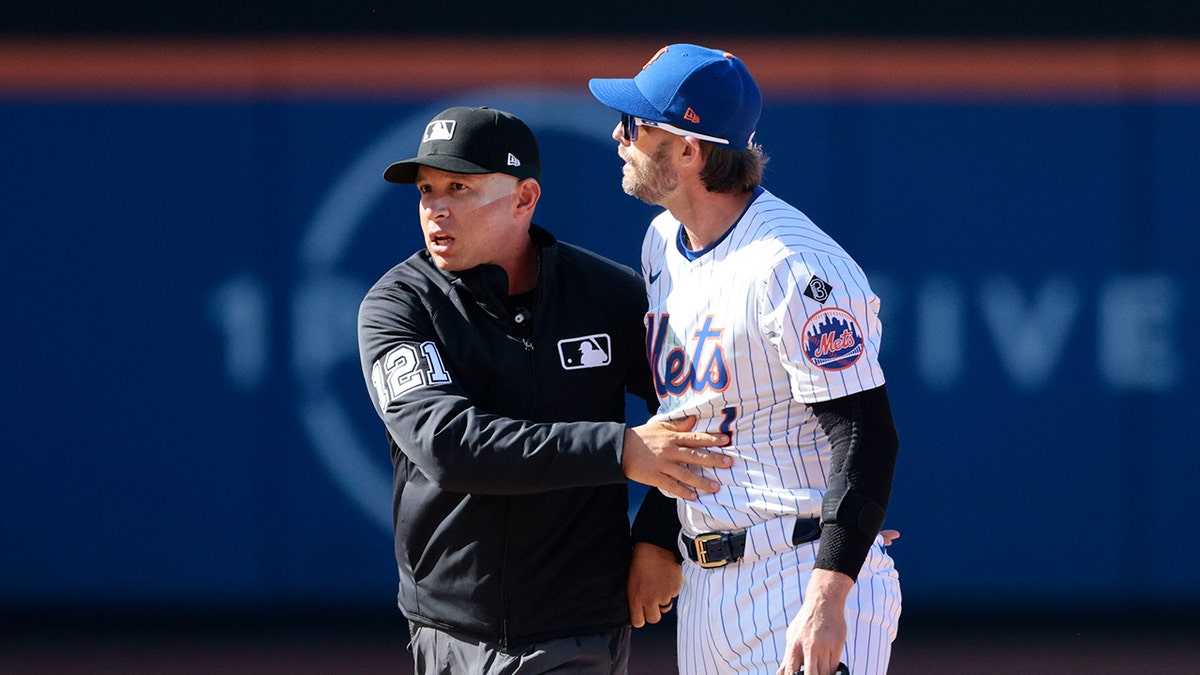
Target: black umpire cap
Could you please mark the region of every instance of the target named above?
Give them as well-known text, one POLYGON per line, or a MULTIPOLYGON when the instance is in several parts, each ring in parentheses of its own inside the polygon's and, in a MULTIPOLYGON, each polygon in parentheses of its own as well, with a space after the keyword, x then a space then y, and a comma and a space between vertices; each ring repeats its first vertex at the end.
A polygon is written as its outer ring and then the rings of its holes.
POLYGON ((503 173, 521 179, 529 178, 540 179, 541 171, 539 148, 534 134, 525 123, 510 113, 485 107, 452 107, 436 115, 426 127, 416 157, 391 164, 383 174, 385 180, 395 183, 414 183, 419 166, 426 166, 454 173, 471 174, 503 173))

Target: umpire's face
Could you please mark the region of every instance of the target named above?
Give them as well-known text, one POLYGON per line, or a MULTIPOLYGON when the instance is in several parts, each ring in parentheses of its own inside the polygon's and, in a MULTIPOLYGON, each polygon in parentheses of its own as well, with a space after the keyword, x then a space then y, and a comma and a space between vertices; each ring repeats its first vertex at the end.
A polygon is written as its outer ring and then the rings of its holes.
POLYGON ((460 174, 423 166, 418 171, 415 182, 420 194, 419 215, 427 249, 438 267, 446 271, 462 271, 484 264, 495 264, 505 268, 512 278, 514 265, 523 259, 529 245, 528 229, 540 191, 537 181, 530 179, 521 180, 505 174, 460 174))

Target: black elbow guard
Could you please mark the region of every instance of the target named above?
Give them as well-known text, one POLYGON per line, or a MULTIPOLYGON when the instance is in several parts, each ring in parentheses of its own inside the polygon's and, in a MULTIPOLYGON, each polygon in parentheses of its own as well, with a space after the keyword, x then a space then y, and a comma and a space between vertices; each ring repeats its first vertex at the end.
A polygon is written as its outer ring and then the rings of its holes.
POLYGON ((851 530, 856 530, 873 537, 880 531, 885 519, 885 508, 861 492, 851 489, 848 483, 846 473, 840 472, 832 476, 823 500, 821 519, 823 526, 836 524, 851 530))
POLYGON ((890 493, 898 443, 885 388, 881 387, 831 401, 812 405, 814 413, 833 446, 832 469, 822 507, 822 523, 826 525, 838 524, 850 532, 860 532, 873 538, 882 526, 890 493))

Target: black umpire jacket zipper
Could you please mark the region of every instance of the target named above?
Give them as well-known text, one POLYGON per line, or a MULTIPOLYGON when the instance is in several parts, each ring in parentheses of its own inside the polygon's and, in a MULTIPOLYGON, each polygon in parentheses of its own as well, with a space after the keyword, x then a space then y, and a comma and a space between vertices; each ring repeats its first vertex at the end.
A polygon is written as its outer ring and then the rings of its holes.
POLYGON ((506 649, 509 647, 508 587, 509 581, 509 536, 508 527, 511 522, 511 503, 505 499, 504 504, 504 517, 503 521, 506 525, 501 550, 501 582, 499 590, 499 613, 501 626, 500 646, 506 649))
MULTIPOLYGON (((504 523, 506 524, 501 552, 501 581, 499 594, 501 625, 500 646, 507 649, 510 644, 508 607, 509 609, 508 595, 510 579, 509 574, 509 528, 512 524, 511 502, 504 500, 504 523)), ((527 361, 528 382, 536 383, 533 353, 534 347, 532 339, 532 324, 531 311, 513 317, 510 324, 516 328, 510 335, 520 341, 529 357, 527 361), (523 316, 523 321, 517 318, 523 316)), ((529 405, 531 410, 536 408, 537 396, 536 391, 531 391, 529 405)))
MULTIPOLYGON (((527 373, 530 393, 528 404, 530 410, 536 410, 538 400, 536 359, 533 353, 535 349, 533 338, 534 328, 534 317, 540 303, 543 286, 539 253, 539 272, 532 310, 520 310, 510 318, 510 324, 513 328, 510 334, 521 342, 527 354, 527 373)), ((506 526, 502 550, 500 599, 501 632, 500 645, 505 648, 509 647, 508 587, 509 583, 509 533, 506 526)), ((504 503, 504 521, 509 527, 512 523, 511 504, 507 499, 504 503)))

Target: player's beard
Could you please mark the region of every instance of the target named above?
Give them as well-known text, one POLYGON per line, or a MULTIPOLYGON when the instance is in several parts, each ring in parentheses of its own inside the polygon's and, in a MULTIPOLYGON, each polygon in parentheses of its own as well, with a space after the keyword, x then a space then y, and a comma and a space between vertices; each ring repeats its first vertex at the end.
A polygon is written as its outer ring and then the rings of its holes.
POLYGON ((631 170, 622 176, 622 187, 625 193, 635 197, 648 204, 655 205, 661 204, 662 199, 676 189, 679 183, 678 175, 671 168, 669 161, 670 144, 663 143, 650 155, 630 156, 625 159, 631 170))

